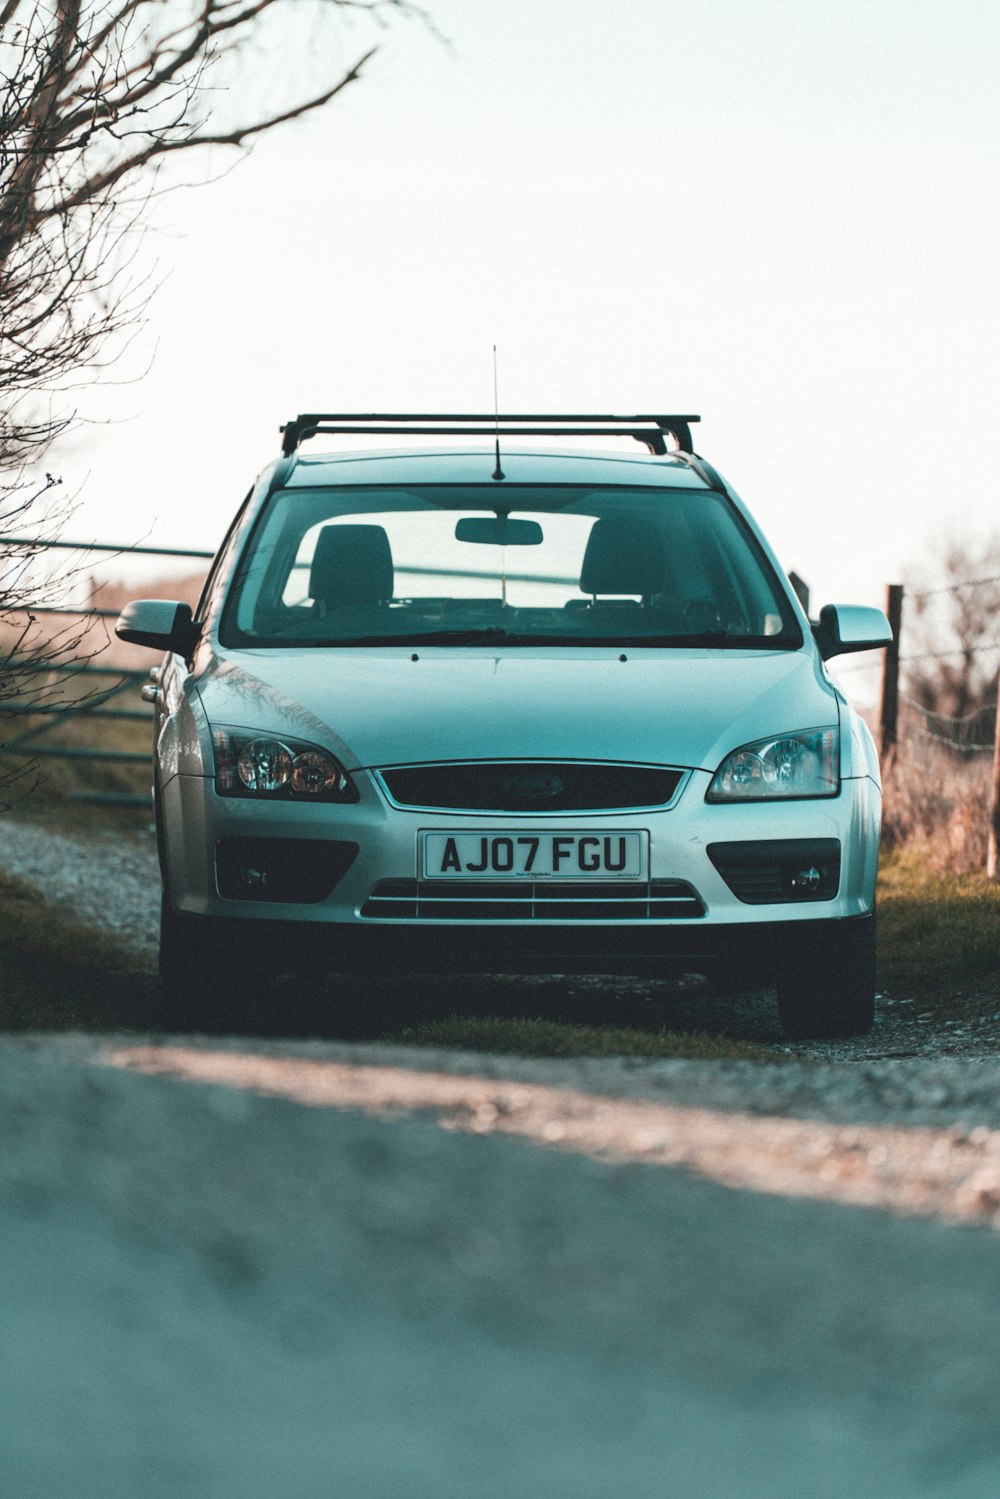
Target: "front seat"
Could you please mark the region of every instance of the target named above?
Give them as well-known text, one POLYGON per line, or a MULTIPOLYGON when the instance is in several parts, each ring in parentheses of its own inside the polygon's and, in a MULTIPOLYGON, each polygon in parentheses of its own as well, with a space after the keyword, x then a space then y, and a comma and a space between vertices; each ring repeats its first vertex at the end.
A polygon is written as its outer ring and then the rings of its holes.
POLYGON ((349 605, 376 605, 386 603, 392 598, 394 587, 394 566, 388 537, 384 527, 368 524, 331 524, 324 527, 318 538, 310 570, 309 593, 316 613, 324 617, 334 610, 349 605))
POLYGON ((580 581, 581 592, 593 596, 637 596, 644 600, 664 592, 665 584, 665 558, 663 532, 643 518, 625 515, 598 518, 591 530, 583 559, 580 581))

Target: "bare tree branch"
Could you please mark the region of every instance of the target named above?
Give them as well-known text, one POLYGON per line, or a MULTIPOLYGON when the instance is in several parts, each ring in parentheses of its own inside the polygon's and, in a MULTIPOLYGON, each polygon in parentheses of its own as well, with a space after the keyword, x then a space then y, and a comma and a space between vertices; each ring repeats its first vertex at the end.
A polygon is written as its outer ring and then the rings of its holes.
POLYGON ((117 163, 102 174, 81 185, 76 192, 47 210, 48 217, 71 212, 83 203, 108 193, 123 176, 137 172, 156 159, 177 151, 185 151, 198 146, 242 146, 248 139, 322 108, 348 85, 358 79, 362 68, 374 56, 377 49, 372 47, 363 55, 334 86, 321 95, 259 120, 224 133, 200 133, 173 140, 159 138, 129 158, 117 163))
POLYGON ((260 135, 325 108, 360 75, 377 50, 373 44, 347 65, 322 63, 315 43, 337 32, 336 20, 359 15, 381 25, 395 16, 425 16, 410 0, 0 0, 0 702, 62 691, 48 665, 72 661, 85 637, 79 619, 54 634, 32 616, 74 580, 44 566, 45 536, 56 537, 63 511, 50 509, 56 480, 31 481, 50 444, 73 418, 59 403, 76 382, 113 362, 143 314, 150 287, 133 269, 145 207, 158 188, 157 171, 169 158, 207 148, 243 151, 260 135), (227 91, 250 73, 254 46, 279 24, 284 49, 300 47, 306 66, 269 72, 268 90, 237 122, 227 91), (29 517, 41 546, 2 545, 3 535, 24 534, 29 517))
POLYGON ((142 308, 123 293, 122 269, 158 163, 198 149, 243 149, 263 133, 322 109, 359 76, 377 49, 371 45, 322 87, 295 91, 292 85, 249 117, 233 123, 216 118, 229 105, 222 82, 239 80, 241 62, 264 24, 321 24, 352 12, 377 20, 418 11, 404 0, 199 0, 5 0, 0 9, 0 475, 21 463, 25 446, 36 452, 45 424, 14 413, 32 410, 30 398, 58 386, 63 376, 78 372, 135 320, 142 308))

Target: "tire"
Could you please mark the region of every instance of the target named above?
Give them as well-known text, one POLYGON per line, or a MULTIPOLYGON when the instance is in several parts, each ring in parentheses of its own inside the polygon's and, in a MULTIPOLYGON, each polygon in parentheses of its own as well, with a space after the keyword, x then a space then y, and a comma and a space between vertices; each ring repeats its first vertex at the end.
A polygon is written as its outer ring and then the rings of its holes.
POLYGON ((221 922, 174 911, 165 890, 161 898, 159 960, 159 1026, 165 1030, 195 1030, 209 1033, 240 1028, 241 1013, 245 1016, 248 999, 253 997, 260 979, 259 971, 253 969, 253 986, 247 990, 246 952, 241 962, 235 945, 221 922))
POLYGON ((874 1019, 876 935, 875 911, 868 917, 833 927, 811 951, 793 945, 781 965, 777 978, 777 998, 779 1014, 785 1034, 791 1039, 822 1039, 843 1038, 868 1032, 874 1019))

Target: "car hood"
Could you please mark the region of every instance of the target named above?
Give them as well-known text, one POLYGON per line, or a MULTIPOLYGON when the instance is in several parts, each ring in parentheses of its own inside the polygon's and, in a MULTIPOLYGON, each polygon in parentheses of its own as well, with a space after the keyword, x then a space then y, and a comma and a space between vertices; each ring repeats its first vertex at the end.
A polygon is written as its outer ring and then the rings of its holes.
POLYGON ((383 649, 232 652, 216 657, 197 683, 210 722, 303 738, 329 747, 348 769, 431 761, 498 758, 610 760, 668 764, 714 771, 732 748, 765 736, 838 722, 837 695, 810 651, 647 651, 624 658, 617 651, 593 651, 577 656, 537 649, 501 653, 441 648, 422 651, 383 649))

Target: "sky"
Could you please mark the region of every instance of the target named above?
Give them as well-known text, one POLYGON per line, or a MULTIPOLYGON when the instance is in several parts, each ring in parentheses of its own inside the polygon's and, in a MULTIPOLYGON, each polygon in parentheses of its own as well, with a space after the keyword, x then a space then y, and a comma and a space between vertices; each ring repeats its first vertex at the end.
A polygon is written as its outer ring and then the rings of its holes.
MULTIPOLYGON (((80 395, 87 426, 52 462, 78 500, 74 536, 213 549, 254 476, 279 447, 278 425, 299 410, 486 410, 493 405, 492 347, 497 344, 501 410, 701 412, 695 444, 749 504, 785 565, 810 583, 814 609, 826 601, 882 604, 886 584, 929 562, 955 531, 986 538, 998 523, 991 462, 998 397, 1000 197, 997 193, 1000 11, 994 0, 878 0, 615 0, 429 1, 433 28, 410 18, 375 34, 381 48, 361 78, 321 116, 274 133, 221 179, 158 199, 143 251, 159 284, 140 334, 109 382, 80 395)), ((361 22, 303 48, 284 33, 269 36, 222 107, 233 112, 264 97, 272 76, 307 81, 358 56, 373 35, 361 22)), ((218 174, 229 158, 187 170, 218 174)))

